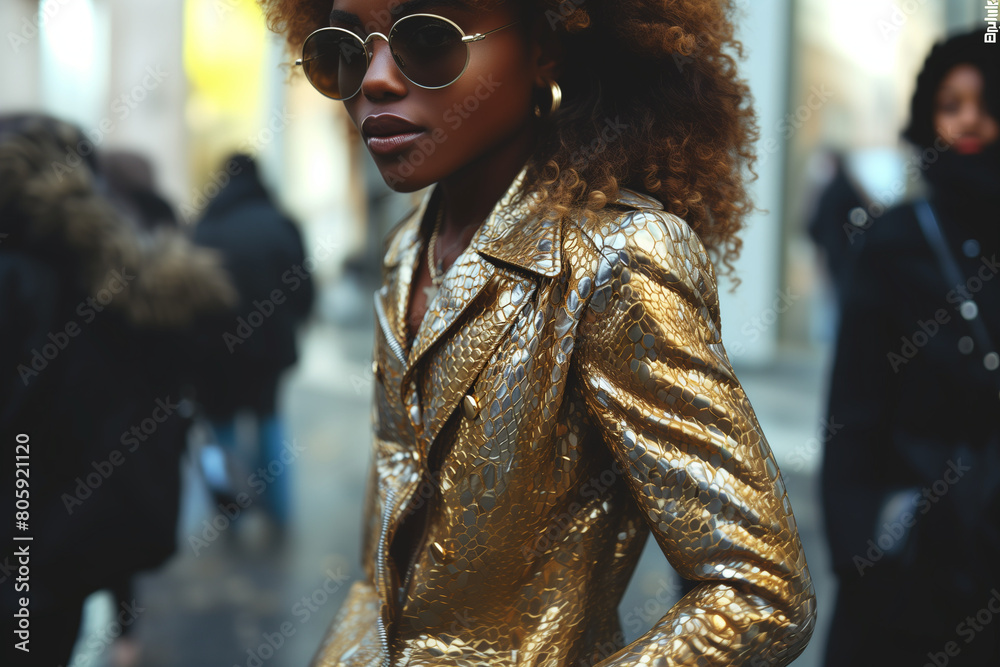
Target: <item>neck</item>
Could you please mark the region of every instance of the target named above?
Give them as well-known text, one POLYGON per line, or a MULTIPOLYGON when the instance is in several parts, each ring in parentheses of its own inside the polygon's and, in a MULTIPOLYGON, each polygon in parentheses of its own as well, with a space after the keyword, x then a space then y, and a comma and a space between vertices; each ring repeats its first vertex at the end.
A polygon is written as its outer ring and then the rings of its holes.
POLYGON ((501 142, 493 149, 439 182, 441 202, 445 212, 440 235, 449 239, 463 236, 483 222, 509 187, 531 154, 535 146, 536 134, 534 128, 529 123, 512 138, 501 142))

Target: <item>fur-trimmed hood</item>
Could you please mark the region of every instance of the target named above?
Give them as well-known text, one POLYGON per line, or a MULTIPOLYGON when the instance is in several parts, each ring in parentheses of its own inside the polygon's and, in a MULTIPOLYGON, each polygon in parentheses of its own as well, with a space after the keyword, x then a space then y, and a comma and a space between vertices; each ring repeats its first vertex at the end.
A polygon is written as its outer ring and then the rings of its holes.
POLYGON ((216 252, 193 245, 179 228, 161 228, 152 233, 145 232, 119 214, 111 202, 101 191, 90 161, 79 156, 87 147, 94 148, 71 126, 48 119, 20 123, 16 131, 0 134, 0 251, 16 250, 57 263, 79 290, 95 298, 111 284, 124 283, 124 288, 117 287, 110 305, 135 326, 162 329, 188 326, 199 316, 223 311, 236 304, 236 292, 216 252))

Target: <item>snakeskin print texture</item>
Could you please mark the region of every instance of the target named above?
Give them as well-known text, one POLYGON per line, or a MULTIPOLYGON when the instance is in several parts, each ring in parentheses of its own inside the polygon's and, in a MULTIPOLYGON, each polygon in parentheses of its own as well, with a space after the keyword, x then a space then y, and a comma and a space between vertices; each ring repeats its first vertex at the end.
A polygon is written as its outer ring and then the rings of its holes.
POLYGON ((373 467, 367 495, 363 560, 367 579, 354 585, 314 662, 317 667, 337 665, 787 665, 802 651, 812 632, 816 612, 813 588, 780 472, 722 346, 714 270, 696 234, 652 198, 627 190, 596 215, 560 224, 527 213, 527 201, 516 197, 523 170, 445 276, 410 349, 405 350, 405 306, 422 247, 420 226, 433 193, 393 232, 384 261, 384 285, 375 295, 376 317, 373 467), (643 636, 625 647, 616 609, 650 532, 675 570, 698 584, 643 636))

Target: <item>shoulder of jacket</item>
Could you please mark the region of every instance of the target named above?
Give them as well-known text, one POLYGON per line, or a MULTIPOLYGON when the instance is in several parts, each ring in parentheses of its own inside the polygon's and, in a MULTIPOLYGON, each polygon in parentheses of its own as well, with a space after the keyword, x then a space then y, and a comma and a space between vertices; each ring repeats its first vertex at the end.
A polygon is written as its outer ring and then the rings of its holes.
POLYGON ((665 210, 659 201, 645 194, 622 188, 620 196, 593 214, 574 216, 566 228, 567 241, 576 237, 585 245, 602 254, 623 251, 638 253, 657 263, 670 263, 678 260, 692 268, 693 264, 711 265, 707 253, 700 239, 684 219, 665 210))
MULTIPOLYGON (((718 321, 717 285, 714 267, 699 237, 685 220, 663 209, 644 206, 622 205, 617 201, 591 215, 575 217, 565 231, 566 257, 571 266, 582 266, 595 282, 595 288, 610 281, 620 270, 639 272, 666 288, 679 292, 686 299, 706 309, 704 315, 707 321, 718 321)), ((569 273, 575 273, 575 268, 569 268, 569 273)))

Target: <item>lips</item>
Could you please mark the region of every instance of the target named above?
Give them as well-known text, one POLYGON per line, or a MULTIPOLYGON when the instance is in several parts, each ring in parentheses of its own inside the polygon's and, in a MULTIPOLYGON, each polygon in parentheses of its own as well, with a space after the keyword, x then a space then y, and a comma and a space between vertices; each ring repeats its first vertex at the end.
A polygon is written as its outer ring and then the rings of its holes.
POLYGON ((961 137, 953 145, 956 151, 962 154, 971 154, 980 152, 983 148, 983 143, 978 138, 972 137, 961 137))
POLYGON ((401 117, 390 114, 380 114, 366 117, 361 125, 361 132, 370 150, 376 154, 385 155, 399 152, 408 149, 425 130, 401 117))

